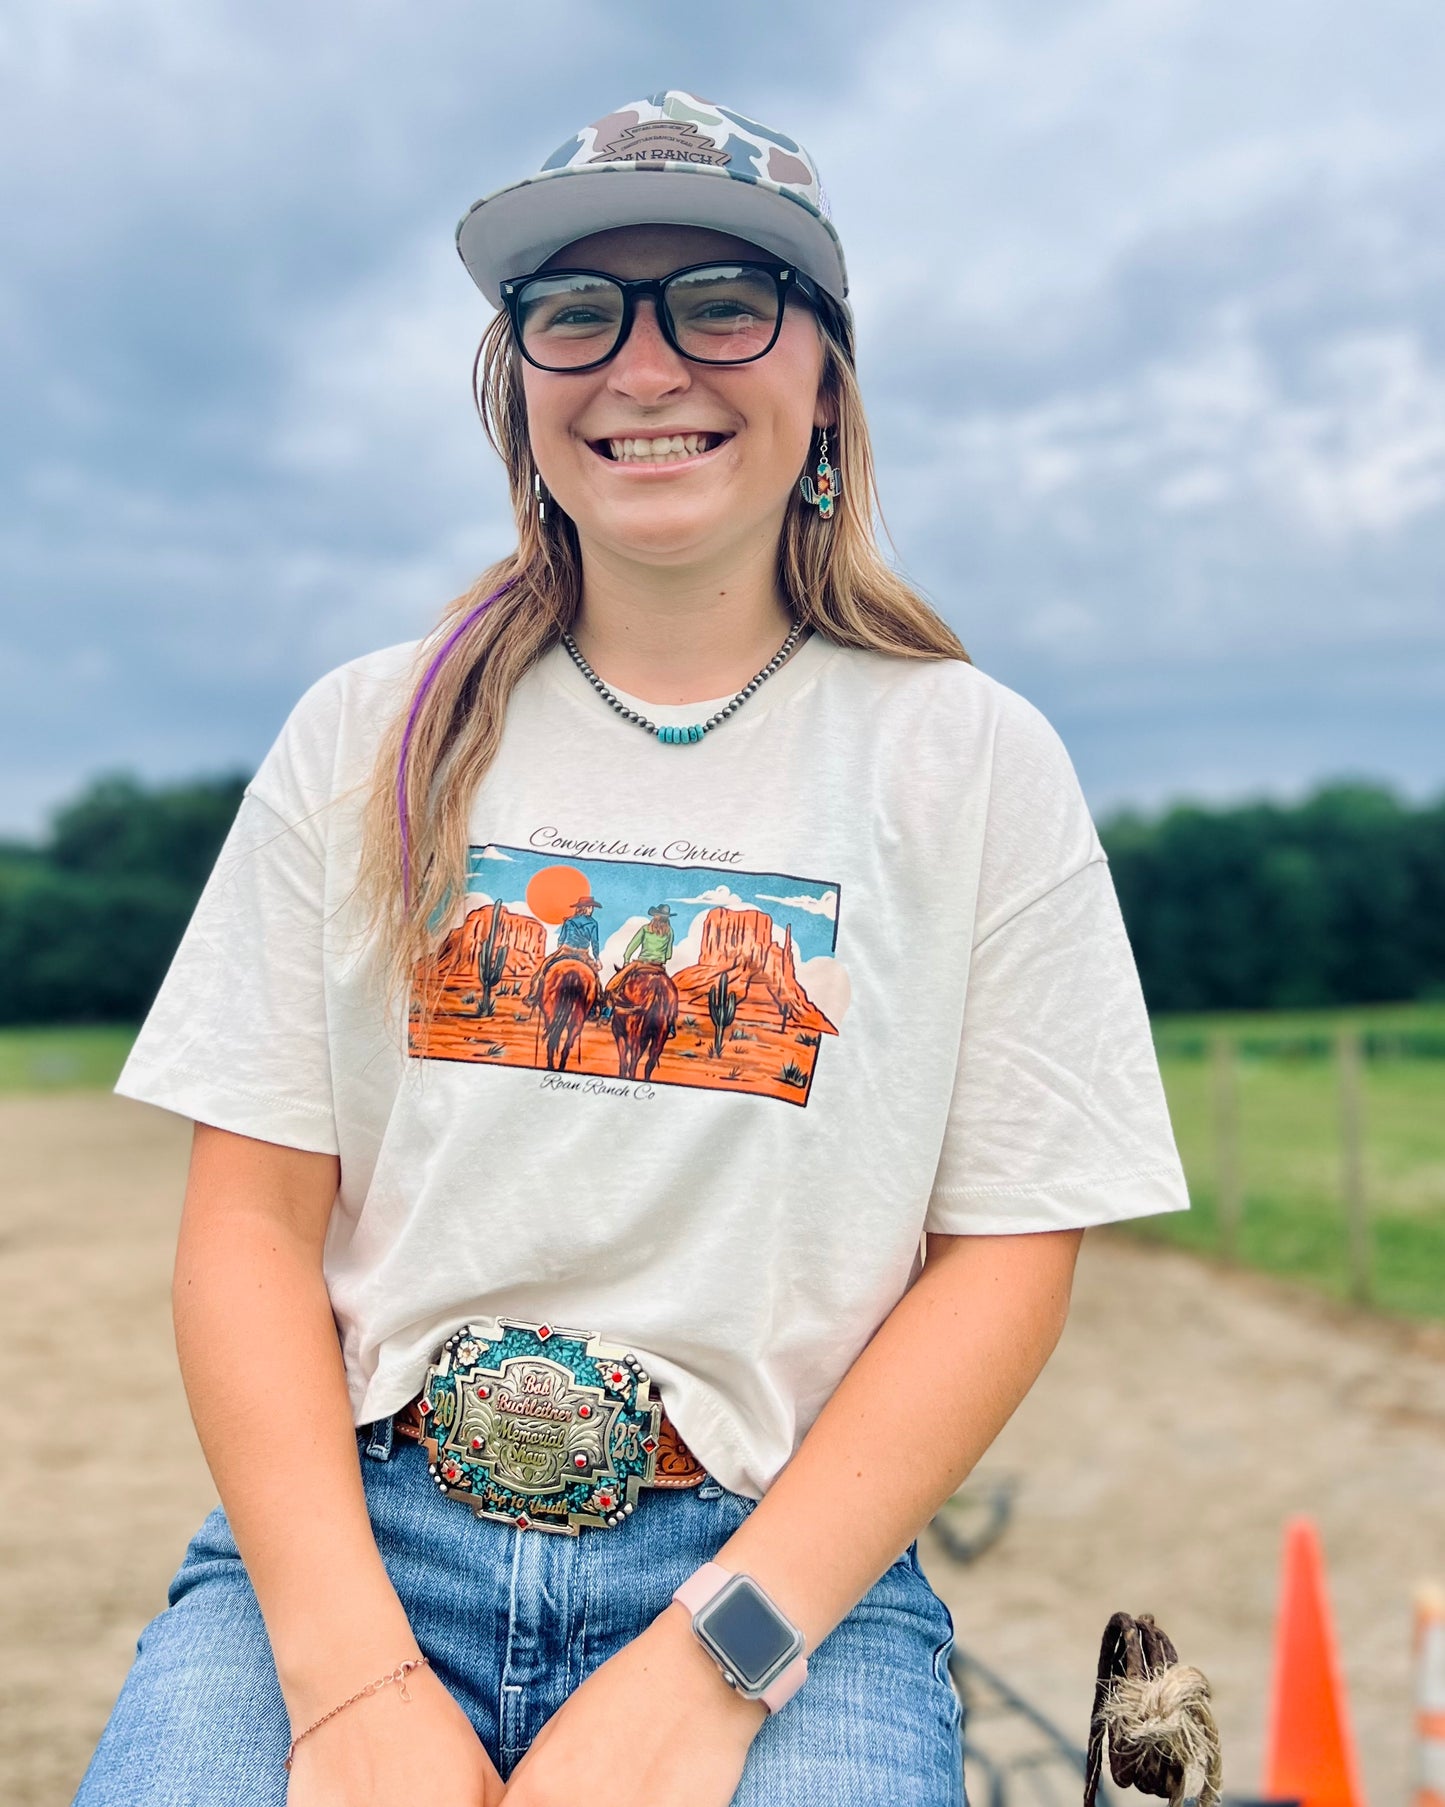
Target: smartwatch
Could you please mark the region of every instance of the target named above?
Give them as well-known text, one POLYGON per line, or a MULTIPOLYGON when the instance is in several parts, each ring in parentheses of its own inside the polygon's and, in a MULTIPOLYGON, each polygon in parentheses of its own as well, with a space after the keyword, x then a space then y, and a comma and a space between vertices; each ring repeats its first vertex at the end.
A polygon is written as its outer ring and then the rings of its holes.
POLYGON ((760 1700, 774 1713, 799 1689, 808 1672, 803 1633, 785 1617, 751 1577, 711 1561, 702 1564, 671 1596, 689 1610, 695 1635, 718 1663, 728 1684, 747 1698, 760 1700))

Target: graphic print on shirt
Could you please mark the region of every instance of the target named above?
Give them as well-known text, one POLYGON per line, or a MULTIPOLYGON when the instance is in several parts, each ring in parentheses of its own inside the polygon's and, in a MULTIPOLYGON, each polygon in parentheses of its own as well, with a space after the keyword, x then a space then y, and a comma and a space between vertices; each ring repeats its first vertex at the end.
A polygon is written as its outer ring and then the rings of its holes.
POLYGON ((412 1024, 411 1056, 748 1093, 806 1106, 826 1036, 836 1036, 850 997, 849 975, 835 957, 840 886, 790 875, 598 858, 566 860, 532 849, 492 844, 471 847, 465 913, 417 979, 433 1013, 429 1025, 412 1024))

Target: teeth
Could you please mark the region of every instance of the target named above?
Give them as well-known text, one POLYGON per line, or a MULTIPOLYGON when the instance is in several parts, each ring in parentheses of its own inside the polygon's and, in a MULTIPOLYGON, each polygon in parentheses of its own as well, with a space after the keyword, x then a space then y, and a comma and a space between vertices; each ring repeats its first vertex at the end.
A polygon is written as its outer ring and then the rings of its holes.
POLYGON ((608 443, 614 458, 619 460, 676 458, 697 455, 710 448, 706 442, 717 436, 711 435, 688 434, 668 437, 610 439, 608 443))

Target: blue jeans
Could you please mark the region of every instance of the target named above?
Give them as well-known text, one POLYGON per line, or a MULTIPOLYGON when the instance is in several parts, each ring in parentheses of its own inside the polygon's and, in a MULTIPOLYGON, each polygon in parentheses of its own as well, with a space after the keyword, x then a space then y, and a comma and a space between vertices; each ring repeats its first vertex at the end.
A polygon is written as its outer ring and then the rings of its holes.
MULTIPOLYGON (((390 1417, 357 1429, 366 1497, 378 1548, 423 1652, 464 1710, 504 1781, 568 1693, 665 1610, 674 1587, 718 1550, 757 1503, 709 1478, 693 1489, 643 1489, 633 1515, 615 1528, 584 1529, 574 1538, 484 1521, 434 1488, 424 1447, 397 1436, 390 1417)), ((163 1610, 140 1632, 136 1655, 72 1807, 284 1807, 288 1777, 283 1764, 291 1732, 264 1624, 223 1508, 215 1508, 191 1539, 163 1610)), ((812 1653, 805 1686, 755 1735, 733 1807, 965 1807, 960 1750, 962 1710, 946 1667, 955 1636, 951 1616, 921 1570, 915 1542, 812 1653)))

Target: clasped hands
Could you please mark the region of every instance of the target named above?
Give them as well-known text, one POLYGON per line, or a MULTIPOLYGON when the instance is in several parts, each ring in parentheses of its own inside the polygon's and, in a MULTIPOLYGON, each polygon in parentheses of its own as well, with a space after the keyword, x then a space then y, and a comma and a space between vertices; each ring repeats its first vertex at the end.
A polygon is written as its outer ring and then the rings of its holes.
POLYGON ((629 1807, 730 1807, 752 1742, 769 1709, 733 1690, 693 1632, 687 1609, 673 1602, 640 1634, 595 1670, 545 1723, 496 1799, 511 1807, 570 1807, 597 1794, 600 1778, 624 1778, 629 1807))

